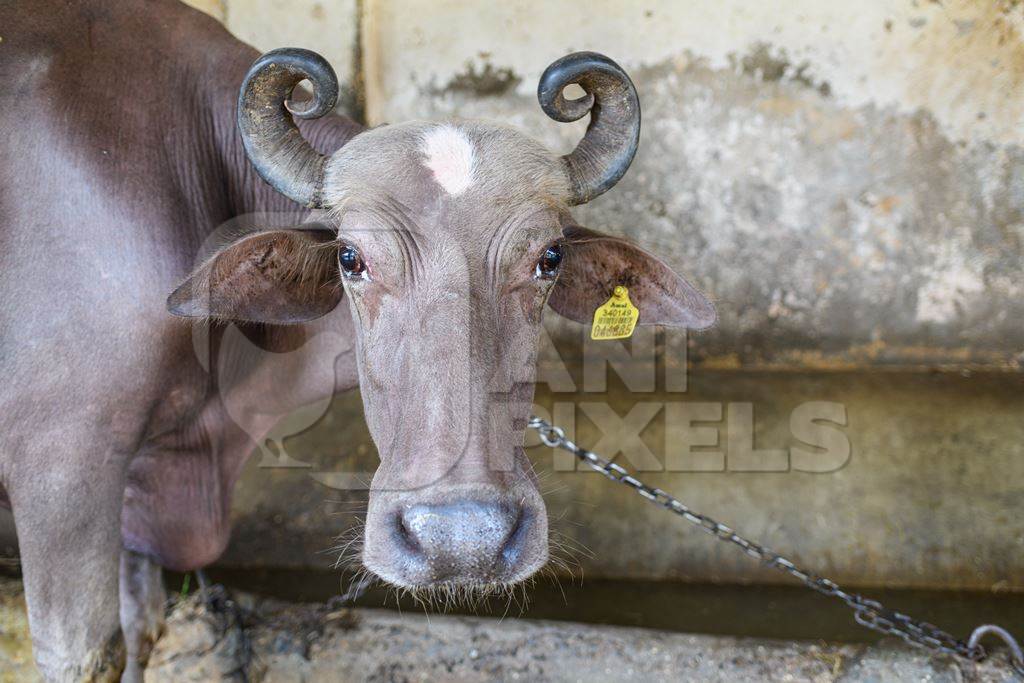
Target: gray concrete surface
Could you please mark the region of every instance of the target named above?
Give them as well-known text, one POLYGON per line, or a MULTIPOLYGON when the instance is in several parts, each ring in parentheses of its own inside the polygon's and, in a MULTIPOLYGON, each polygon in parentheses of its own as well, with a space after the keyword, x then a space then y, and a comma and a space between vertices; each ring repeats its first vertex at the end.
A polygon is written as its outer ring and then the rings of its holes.
POLYGON ((338 76, 341 86, 339 94, 339 111, 359 117, 361 109, 361 72, 359 66, 361 59, 358 37, 359 31, 358 0, 290 0, 283 2, 276 0, 186 0, 189 4, 219 20, 236 36, 264 51, 282 47, 302 47, 316 51, 328 59, 338 76))
MULTIPOLYGON (((171 610, 165 633, 157 643, 145 676, 147 683, 225 680, 242 680, 241 673, 252 683, 479 681, 692 681, 734 683, 742 681, 846 682, 931 681, 938 683, 993 683, 1013 680, 999 651, 987 662, 976 664, 946 657, 934 658, 891 641, 870 645, 716 637, 549 621, 441 616, 367 609, 336 609, 323 605, 300 605, 261 600, 241 593, 233 596, 237 609, 211 612, 194 594, 171 610)), ((40 680, 32 662, 20 582, 0 580, 0 681, 21 683, 40 680)), ((228 595, 217 585, 211 594, 221 604, 228 595)))
MULTIPOLYGON (((237 607, 213 612, 195 594, 171 608, 165 632, 156 645, 145 678, 148 683, 180 683, 184 681, 241 680, 243 672, 251 683, 314 683, 320 681, 678 681, 778 681, 851 682, 926 681, 958 683, 991 683, 1015 680, 1006 672, 1002 651, 980 664, 930 656, 888 640, 874 646, 689 635, 642 629, 593 626, 564 622, 425 615, 381 610, 336 608, 317 604, 289 604, 229 593, 214 585, 210 597, 221 606, 229 596, 237 607)), ((32 660, 20 581, 0 578, 0 682, 28 683, 40 680, 32 660)))
POLYGON ((251 681, 538 681, 836 681, 928 681, 957 683, 1012 680, 998 658, 980 665, 943 658, 934 659, 894 643, 871 646, 741 639, 677 634, 641 629, 588 626, 574 623, 436 616, 361 609, 332 609, 318 605, 288 605, 258 601, 241 596, 243 630, 220 628, 222 621, 192 599, 173 610, 166 635, 157 643, 146 679, 149 683, 215 679, 243 670, 251 681))
POLYGON ((573 2, 437 3, 426 0, 313 1, 191 0, 263 50, 289 43, 321 50, 334 62, 349 90, 346 110, 364 111, 371 125, 410 119, 489 118, 525 127, 558 150, 572 149, 586 122, 564 126, 546 119, 535 101, 536 82, 545 65, 571 50, 592 49, 608 54, 628 68, 638 88, 644 112, 642 139, 634 166, 618 188, 578 212, 591 227, 635 237, 692 277, 717 300, 722 321, 692 351, 719 367, 843 367, 963 365, 1018 369, 1024 348, 1024 282, 1019 269, 1024 251, 1024 132, 1018 123, 1024 116, 1024 13, 1017 2, 874 0, 853 5, 839 0, 647 2, 573 2))

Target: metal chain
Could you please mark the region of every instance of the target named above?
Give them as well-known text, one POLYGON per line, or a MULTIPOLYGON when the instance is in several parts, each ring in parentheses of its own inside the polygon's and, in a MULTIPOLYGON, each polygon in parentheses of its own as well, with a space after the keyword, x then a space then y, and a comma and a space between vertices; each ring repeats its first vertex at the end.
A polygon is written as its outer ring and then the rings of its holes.
POLYGON ((988 654, 979 641, 985 635, 992 634, 1002 639, 1010 649, 1010 664, 1017 674, 1024 676, 1024 655, 1014 638, 1001 627, 990 625, 979 626, 966 643, 932 624, 917 620, 856 593, 845 591, 832 581, 800 567, 785 557, 738 534, 732 529, 705 515, 693 511, 677 499, 663 490, 646 485, 623 468, 576 444, 566 437, 564 430, 533 415, 526 425, 537 431, 544 445, 569 451, 588 466, 612 480, 630 487, 646 499, 678 515, 721 540, 734 544, 752 557, 797 579, 815 591, 841 600, 854 611, 854 619, 864 627, 889 635, 897 636, 912 645, 936 652, 958 656, 973 661, 983 660, 988 654))

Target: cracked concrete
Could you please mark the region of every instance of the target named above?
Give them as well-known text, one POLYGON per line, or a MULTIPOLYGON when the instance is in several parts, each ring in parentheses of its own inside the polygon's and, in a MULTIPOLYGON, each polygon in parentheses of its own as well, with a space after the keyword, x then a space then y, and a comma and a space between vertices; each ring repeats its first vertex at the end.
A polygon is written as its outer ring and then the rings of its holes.
POLYGON ((167 632, 157 644, 145 680, 150 683, 230 678, 233 672, 244 671, 250 681, 439 681, 649 681, 694 680, 710 682, 768 681, 861 682, 887 680, 984 683, 1011 680, 998 657, 981 665, 928 655, 891 642, 873 646, 744 639, 682 634, 640 629, 581 625, 573 623, 408 614, 366 609, 335 609, 322 605, 287 605, 243 596, 245 633, 223 632, 194 596, 171 612, 167 632))
MULTIPOLYGON (((231 613, 212 613, 196 593, 169 608, 166 630, 156 645, 144 677, 147 683, 224 680, 257 683, 307 683, 343 681, 405 682, 422 681, 645 681, 696 680, 709 682, 778 681, 838 682, 931 681, 939 683, 991 683, 1012 681, 1000 652, 981 664, 930 656, 892 641, 869 645, 704 636, 643 629, 585 625, 569 622, 442 616, 369 609, 336 608, 328 604, 290 604, 237 593, 232 596, 238 608, 231 613)), ((13 579, 0 579, 0 681, 31 683, 41 680, 32 660, 20 580, 13 579)), ((222 586, 211 587, 218 598, 226 596, 222 586)))

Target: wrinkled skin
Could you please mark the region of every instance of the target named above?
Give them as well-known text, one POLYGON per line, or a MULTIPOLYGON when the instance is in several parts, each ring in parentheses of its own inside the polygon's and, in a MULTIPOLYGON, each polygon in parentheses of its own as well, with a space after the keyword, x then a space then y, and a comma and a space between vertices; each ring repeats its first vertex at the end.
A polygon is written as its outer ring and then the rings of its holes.
MULTIPOLYGON (((340 240, 356 246, 367 264, 369 277, 345 279, 356 323, 360 378, 368 422, 382 459, 373 481, 362 560, 370 570, 393 584, 412 588, 454 582, 504 585, 531 575, 547 561, 547 525, 545 511, 521 445, 524 425, 532 399, 534 367, 542 309, 554 281, 535 277, 536 265, 544 250, 562 236, 558 201, 566 189, 552 157, 542 148, 517 132, 483 124, 459 126, 477 151, 473 185, 455 197, 445 192, 422 162, 421 139, 437 125, 413 123, 373 130, 360 136, 333 159, 326 193, 335 206, 340 240), (482 512, 483 523, 499 527, 495 540, 475 527, 417 528, 416 506, 481 505, 481 501, 500 508, 482 512), (401 514, 420 553, 403 550, 403 534, 391 532, 401 514), (408 170, 402 175, 379 172, 382 163, 408 170)), ((471 519, 474 512, 456 508, 456 516, 471 519)))
MULTIPOLYGON (((247 331, 258 347, 299 347, 290 354, 240 353, 222 343, 227 326, 213 326, 208 348, 197 354, 190 325, 167 314, 164 299, 192 269, 205 241, 224 221, 253 212, 274 212, 297 223, 306 213, 262 183, 249 167, 233 126, 238 84, 258 53, 230 36, 217 22, 176 2, 157 0, 145 3, 63 2, 1 3, 0 96, 0 272, 0 480, 14 512, 36 660, 50 680, 116 676, 125 658, 119 626, 119 566, 124 568, 122 591, 131 673, 160 623, 163 600, 157 565, 186 571, 212 562, 227 545, 231 487, 256 440, 287 410, 356 384, 354 363, 345 343, 326 352, 297 343, 324 328, 340 341, 351 337, 351 321, 345 306, 309 325, 247 331), (218 384, 225 373, 234 379, 224 391, 218 384)), ((362 128, 334 115, 302 127, 325 152, 336 149, 362 128)))
POLYGON ((162 0, 135 12, 88 3, 21 10, 5 4, 4 40, 0 47, 0 115, 15 134, 0 139, 0 278, 4 391, 0 395, 0 476, 16 518, 36 660, 48 679, 113 676, 121 668, 119 615, 126 638, 129 678, 138 677, 159 626, 160 566, 187 571, 213 562, 227 545, 231 488, 250 450, 283 414, 359 383, 381 463, 372 485, 362 561, 374 574, 401 587, 499 587, 528 577, 547 561, 545 510, 520 443, 533 392, 533 365, 544 305, 581 323, 627 277, 643 323, 705 328, 715 317, 708 301, 656 258, 625 242, 576 227, 566 206, 570 186, 554 156, 525 135, 499 125, 455 124, 475 152, 471 184, 454 193, 424 161, 423 142, 439 124, 407 123, 366 131, 336 115, 302 125, 303 134, 330 157, 325 190, 329 206, 316 223, 292 230, 244 220, 228 238, 209 239, 215 228, 238 215, 274 211, 281 225, 300 222, 304 213, 253 176, 232 126, 238 83, 256 54, 199 13, 162 0), (560 275, 538 277, 537 260, 555 243, 565 243, 560 275), (357 277, 344 277, 336 259, 346 245, 357 250, 366 267, 357 277), (166 311, 203 319, 196 329, 166 311), (122 88, 128 70, 139 87, 122 88))

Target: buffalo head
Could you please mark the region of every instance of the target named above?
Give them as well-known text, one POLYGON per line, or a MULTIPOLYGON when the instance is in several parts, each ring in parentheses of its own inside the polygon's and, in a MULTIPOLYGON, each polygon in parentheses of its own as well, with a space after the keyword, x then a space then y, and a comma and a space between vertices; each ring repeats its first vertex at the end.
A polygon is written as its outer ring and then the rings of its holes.
POLYGON ((626 241, 584 229, 575 223, 569 209, 609 190, 627 171, 639 143, 640 111, 635 88, 621 67, 596 53, 574 53, 553 63, 541 77, 538 95, 545 113, 562 122, 590 116, 588 131, 573 152, 559 158, 525 133, 499 124, 461 121, 401 123, 364 130, 331 156, 320 154, 303 138, 293 119, 319 117, 331 110, 338 88, 333 72, 321 57, 306 50, 282 49, 265 54, 250 69, 239 98, 238 123, 249 159, 262 177, 282 194, 319 213, 320 228, 270 231, 247 236, 221 249, 169 298, 169 307, 179 315, 293 325, 323 316, 345 300, 354 322, 360 387, 367 421, 382 461, 372 481, 362 560, 368 569, 391 584, 408 588, 498 588, 528 578, 548 561, 548 518, 521 441, 533 397, 534 366, 544 305, 585 324, 618 284, 627 284, 640 313, 639 324, 706 328, 716 317, 707 299, 657 258, 626 241), (315 97, 306 105, 291 102, 293 88, 304 79, 312 82, 315 97), (586 92, 579 100, 565 100, 562 89, 575 82, 586 92))

